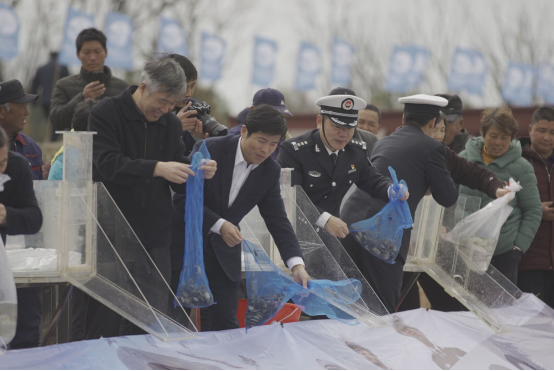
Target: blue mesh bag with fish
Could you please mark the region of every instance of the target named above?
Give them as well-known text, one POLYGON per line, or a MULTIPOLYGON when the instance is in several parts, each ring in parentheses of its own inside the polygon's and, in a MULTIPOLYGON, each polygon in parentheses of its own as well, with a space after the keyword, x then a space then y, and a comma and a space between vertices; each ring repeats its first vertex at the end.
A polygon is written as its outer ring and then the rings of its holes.
POLYGON ((413 222, 407 201, 400 200, 408 189, 406 182, 404 180, 398 181, 395 171, 389 166, 388 168, 393 181, 392 192, 393 195, 387 204, 375 215, 369 219, 355 223, 349 227, 350 231, 357 242, 365 249, 373 255, 387 263, 394 264, 397 256, 400 249, 404 230, 412 227, 413 222))
POLYGON ((244 239, 242 244, 244 256, 248 302, 245 319, 246 329, 264 324, 276 315, 286 302, 290 299, 306 313, 311 316, 322 315, 350 324, 358 324, 357 320, 349 314, 349 305, 353 304, 360 298, 361 290, 361 284, 358 280, 352 279, 340 281, 322 280, 309 280, 307 289, 295 282, 291 276, 276 266, 270 259, 263 249, 244 239))
POLYGON ((245 267, 247 295, 247 299, 248 303, 245 318, 245 325, 246 329, 256 326, 261 326, 276 315, 277 313, 284 305, 302 286, 296 284, 290 276, 276 266, 269 258, 263 249, 251 242, 243 240, 242 244, 245 267))
POLYGON ((193 155, 191 168, 196 175, 188 177, 186 187, 185 220, 185 239, 183 267, 180 275, 180 279, 176 295, 177 299, 184 307, 193 308, 200 308, 209 306, 215 303, 209 286, 208 281, 205 271, 203 255, 203 240, 202 233, 204 189, 204 172, 200 167, 211 158, 205 143, 202 143, 201 148, 193 155))

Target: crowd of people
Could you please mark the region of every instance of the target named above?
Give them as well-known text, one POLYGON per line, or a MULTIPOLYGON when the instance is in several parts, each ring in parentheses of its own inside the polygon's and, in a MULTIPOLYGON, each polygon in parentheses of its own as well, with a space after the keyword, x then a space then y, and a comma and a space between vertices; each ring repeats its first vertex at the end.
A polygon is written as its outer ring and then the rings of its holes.
MULTIPOLYGON (((257 205, 284 261, 297 283, 306 286, 309 279, 299 242, 288 219, 280 192, 280 168, 293 168, 292 185, 301 186, 321 215, 316 224, 338 239, 391 314, 397 310, 410 238, 410 229, 404 230, 400 252, 393 265, 369 253, 350 235, 349 226, 377 214, 395 194, 387 167, 392 167, 409 188, 401 198, 407 201, 412 217, 421 199, 428 193, 444 208, 455 204, 460 194, 481 197, 481 207, 506 194, 504 183, 513 177, 523 188, 510 204, 514 209, 503 226, 491 264, 516 285, 554 307, 554 189, 551 176, 554 159, 554 107, 539 107, 530 119, 528 138, 515 138, 520 126, 507 106, 483 110, 479 137, 472 137, 464 128, 462 100, 455 94, 419 95, 401 98, 405 111, 397 131, 379 141, 376 135, 381 127, 381 111, 346 88, 337 88, 315 102, 320 110, 313 129, 295 138, 289 135, 287 120, 292 117, 283 94, 275 89, 261 89, 255 94, 251 105, 238 114, 238 124, 224 136, 210 136, 192 105, 198 72, 190 60, 178 54, 160 54, 145 64, 138 87, 115 77, 104 63, 108 53, 105 34, 95 29, 85 29, 76 38, 76 54, 82 64, 79 74, 63 77, 54 85, 49 108, 50 121, 57 130, 96 131, 93 139, 93 180, 103 183, 166 281, 176 292, 183 263, 185 225, 186 181, 192 174, 189 158, 205 142, 212 159, 202 166, 207 182, 204 199, 203 250, 205 269, 215 304, 208 307, 201 329, 214 331, 238 328, 236 315, 241 277, 241 233, 238 223, 257 205)), ((29 113, 27 105, 39 97, 25 92, 19 80, 0 82, 0 173, 9 176, 0 195, 0 233, 5 243, 6 234, 34 234, 40 229, 42 217, 32 190, 32 180, 62 180, 63 149, 44 167, 40 146, 22 132, 29 113)), ((141 333, 139 328, 121 326, 121 316, 75 288, 71 302, 71 341, 141 333)), ((17 335, 9 346, 13 349, 39 346, 42 311, 42 288, 18 288, 17 335)), ((462 310, 461 306, 427 275, 418 279, 433 308, 439 310, 462 310)))

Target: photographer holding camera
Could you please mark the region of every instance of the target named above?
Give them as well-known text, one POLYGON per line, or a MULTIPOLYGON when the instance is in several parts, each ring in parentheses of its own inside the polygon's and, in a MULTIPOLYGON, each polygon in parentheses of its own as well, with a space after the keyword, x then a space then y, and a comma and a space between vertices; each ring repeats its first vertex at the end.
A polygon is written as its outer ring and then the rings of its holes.
POLYGON ((209 115, 211 108, 206 102, 200 102, 192 99, 196 85, 198 74, 196 68, 188 58, 178 54, 169 54, 168 57, 176 61, 181 67, 185 73, 186 77, 186 92, 183 101, 177 103, 174 112, 181 122, 183 130, 182 138, 186 148, 185 155, 189 155, 196 141, 210 137, 221 136, 227 135, 227 127, 217 122, 214 118, 209 115))

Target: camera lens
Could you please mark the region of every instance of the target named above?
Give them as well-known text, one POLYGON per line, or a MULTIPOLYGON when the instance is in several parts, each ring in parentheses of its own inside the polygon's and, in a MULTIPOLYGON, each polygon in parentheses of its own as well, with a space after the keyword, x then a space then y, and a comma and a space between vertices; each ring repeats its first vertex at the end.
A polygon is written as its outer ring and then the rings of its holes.
POLYGON ((208 133, 210 137, 222 136, 226 136, 228 131, 227 127, 217 122, 214 118, 207 114, 200 118, 200 119, 203 124, 203 129, 204 133, 208 133))

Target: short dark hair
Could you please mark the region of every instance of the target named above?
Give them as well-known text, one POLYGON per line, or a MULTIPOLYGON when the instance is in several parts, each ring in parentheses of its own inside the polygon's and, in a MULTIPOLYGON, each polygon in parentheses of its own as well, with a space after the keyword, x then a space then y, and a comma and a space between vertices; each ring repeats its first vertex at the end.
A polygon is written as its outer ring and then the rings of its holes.
POLYGON ((3 128, 0 127, 0 148, 2 148, 8 145, 9 141, 8 137, 6 133, 3 128))
POLYGON ((80 51, 84 43, 90 41, 98 41, 106 51, 107 49, 106 42, 107 44, 107 39, 103 32, 95 28, 89 28, 81 31, 76 39, 76 44, 77 52, 81 52, 80 51))
POLYGON ((381 121, 381 117, 382 119, 381 113, 379 109, 379 108, 372 104, 367 104, 364 110, 370 110, 376 112, 378 115, 378 122, 380 125, 381 121))
POLYGON ((508 106, 504 105, 499 108, 487 108, 482 112, 480 125, 480 129, 483 137, 485 136, 489 129, 493 126, 497 127, 500 130, 510 135, 513 140, 519 129, 519 125, 513 116, 511 109, 508 106))
POLYGON ((196 68, 192 62, 186 57, 183 56, 179 54, 171 53, 172 54, 167 54, 170 58, 174 59, 181 67, 185 73, 186 77, 186 81, 188 82, 197 80, 198 76, 198 73, 196 68))
POLYGON ((554 108, 549 106, 542 106, 544 107, 540 107, 533 112, 531 124, 533 126, 538 122, 541 120, 552 121, 554 121, 554 108))
POLYGON ((287 132, 287 124, 285 116, 278 110, 272 106, 267 104, 263 104, 258 106, 257 106, 247 114, 246 119, 244 124, 248 131, 248 136, 254 133, 258 132, 270 135, 280 135, 282 140, 284 138, 287 132))
POLYGON ((431 113, 423 113, 417 112, 419 113, 408 112, 410 113, 404 113, 404 125, 415 125, 419 127, 423 127, 430 121, 434 118, 436 119, 435 125, 441 118, 440 114, 436 115, 431 113))
POLYGON ((78 103, 75 107, 72 118, 71 124, 71 128, 76 131, 87 131, 88 121, 91 110, 96 105, 97 101, 89 98, 84 100, 83 102, 78 103))

